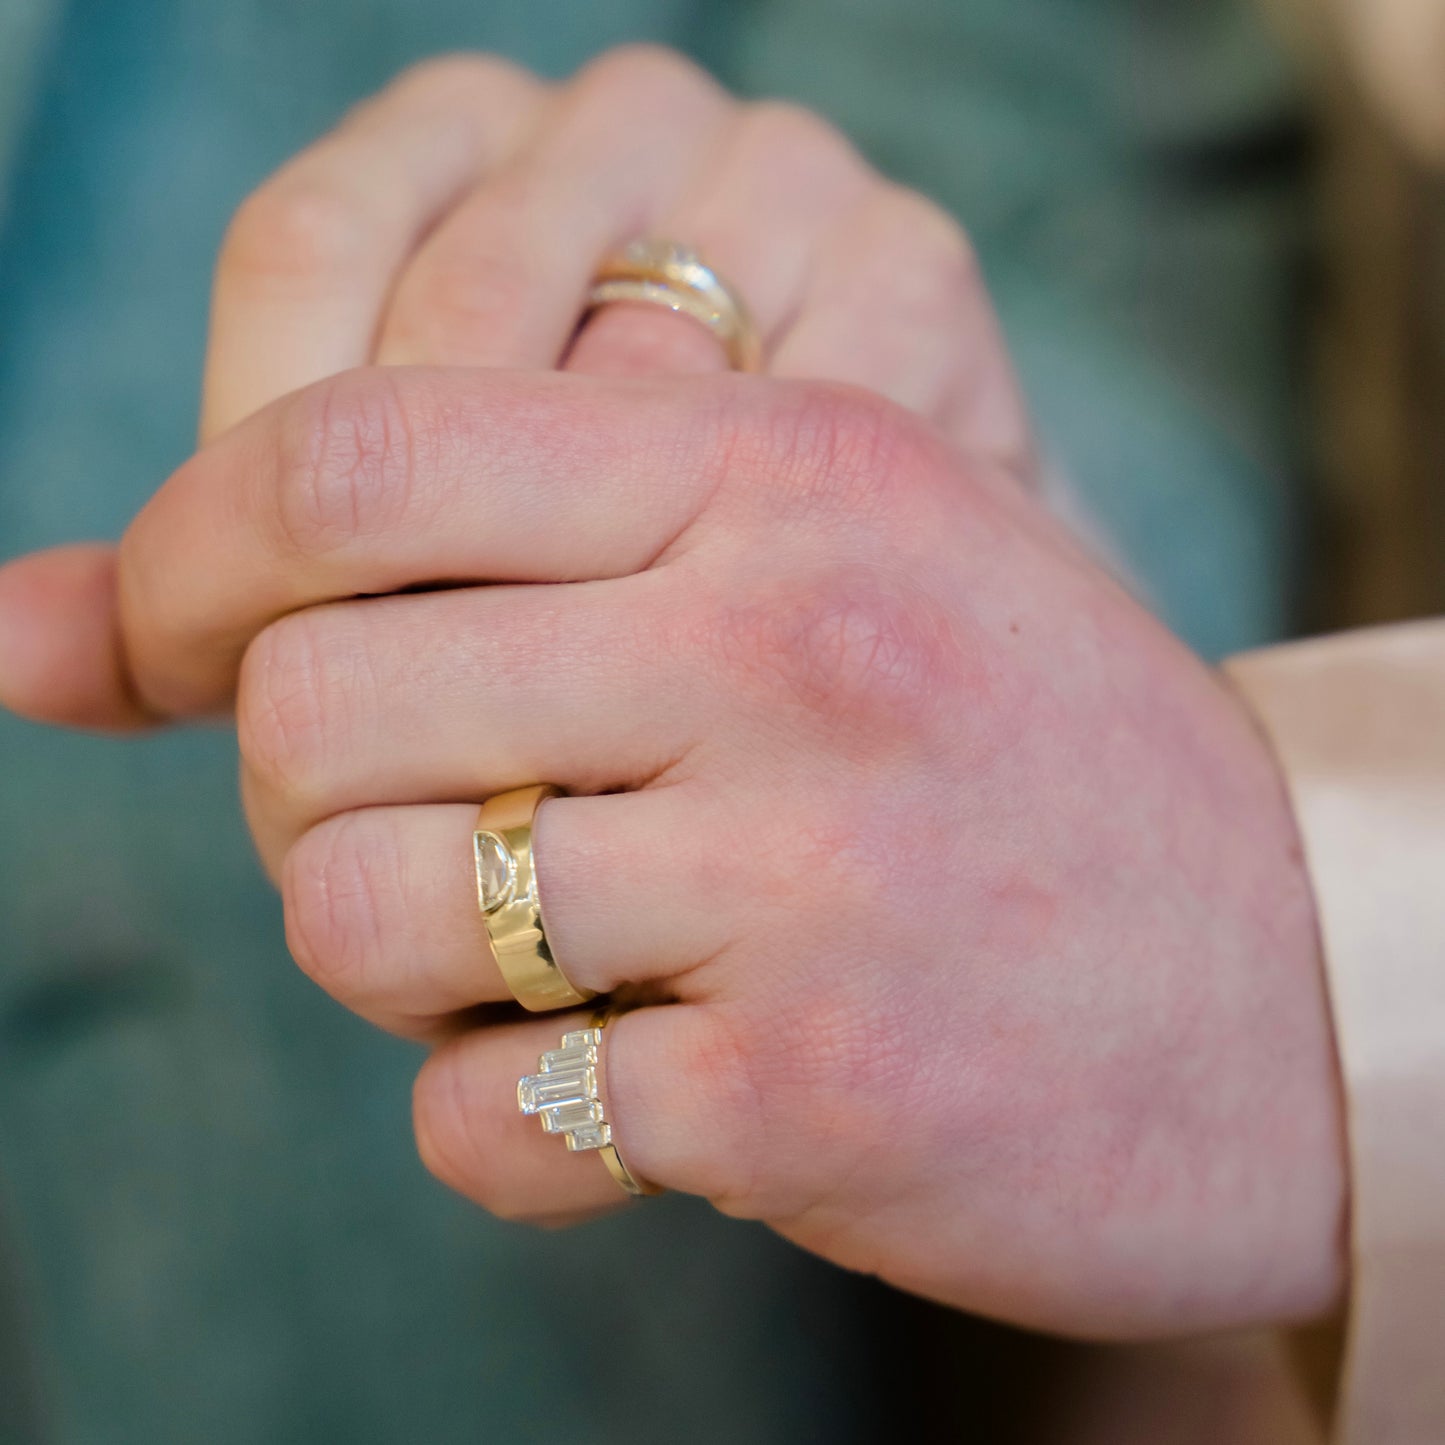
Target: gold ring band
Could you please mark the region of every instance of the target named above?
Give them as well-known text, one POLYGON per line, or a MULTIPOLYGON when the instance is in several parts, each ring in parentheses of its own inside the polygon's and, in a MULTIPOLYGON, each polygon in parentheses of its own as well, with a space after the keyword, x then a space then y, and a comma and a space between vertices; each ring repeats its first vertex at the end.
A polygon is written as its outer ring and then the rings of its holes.
POLYGON ((594 276, 587 309, 622 301, 659 305, 690 317, 707 327, 723 348, 732 369, 753 373, 761 368, 762 350, 759 335, 740 297, 696 251, 672 242, 642 239, 605 258, 594 276))
POLYGON ((536 813, 544 800, 560 795, 560 790, 544 783, 493 796, 482 805, 474 831, 473 848, 478 901, 492 953, 503 978, 518 1003, 530 1011, 539 1012, 575 1006, 595 997, 595 993, 578 990, 566 977, 552 953, 544 928, 531 839, 536 813))
MULTIPOLYGON (((611 1137, 610 1125, 608 1140, 598 1150, 603 1163, 616 1182, 626 1193, 636 1196, 653 1196, 663 1192, 661 1187, 641 1179, 629 1170, 611 1137)), ((593 1015, 592 1026, 600 1039, 607 1025, 622 1011, 614 1007, 601 1010, 593 1015)))
POLYGON ((561 1135, 569 1151, 596 1150, 614 1180, 626 1193, 636 1196, 656 1195, 663 1190, 635 1176, 624 1163, 613 1139, 612 1125, 605 1116, 600 1077, 603 1034, 615 1011, 608 1009, 595 1014, 588 1028, 563 1033, 559 1047, 541 1054, 537 1073, 519 1079, 517 1094, 519 1111, 527 1115, 539 1115, 545 1133, 561 1135))

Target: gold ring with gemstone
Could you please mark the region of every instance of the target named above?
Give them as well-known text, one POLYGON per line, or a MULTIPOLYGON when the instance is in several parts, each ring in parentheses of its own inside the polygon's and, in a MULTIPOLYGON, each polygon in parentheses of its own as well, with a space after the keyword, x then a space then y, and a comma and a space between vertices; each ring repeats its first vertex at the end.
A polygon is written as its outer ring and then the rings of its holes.
POLYGON ((669 241, 640 239, 604 259, 594 276, 588 299, 588 309, 623 301, 659 305, 692 318, 705 325, 722 346, 733 369, 751 373, 761 369, 762 351, 760 338, 738 293, 693 249, 669 241))
POLYGON ((517 1094, 519 1110, 524 1114, 540 1116, 545 1133, 562 1135, 569 1151, 596 1150, 615 1181, 626 1193, 639 1196, 661 1194, 661 1188, 640 1179, 629 1170, 614 1143, 611 1123, 606 1119, 600 1084, 600 1059, 603 1034, 615 1011, 605 1009, 594 1016, 588 1028, 563 1033, 560 1046, 539 1056, 538 1073, 519 1079, 517 1094))
POLYGON ((544 927, 532 846, 533 821, 542 802, 561 793, 551 785, 536 785, 496 795, 482 805, 474 831, 473 850, 478 900, 490 947, 503 978, 516 1000, 529 1011, 547 1011, 584 1004, 596 994, 577 989, 566 977, 553 955, 544 927))

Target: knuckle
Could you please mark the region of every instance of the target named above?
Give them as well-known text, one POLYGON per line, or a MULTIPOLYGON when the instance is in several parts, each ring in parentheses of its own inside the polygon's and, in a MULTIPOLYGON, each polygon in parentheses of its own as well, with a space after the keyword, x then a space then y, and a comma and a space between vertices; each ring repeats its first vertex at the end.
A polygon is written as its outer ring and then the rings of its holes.
POLYGON ((284 171, 245 200, 230 223, 221 247, 220 270, 224 275, 263 284, 299 282, 328 277, 338 270, 350 270, 366 251, 371 225, 357 198, 338 183, 284 171))
POLYGON ((776 1117, 768 1105, 777 1102, 766 1088, 767 1073, 759 1064, 768 1055, 768 1036, 778 1029, 777 1015, 769 1012, 757 1026, 750 1026, 718 1009, 708 1035, 695 1041, 692 1064, 715 1107, 715 1118, 721 1125, 719 1146, 700 1165, 699 1177, 688 1181, 691 1190, 709 1199, 722 1212, 741 1218, 769 1218, 771 1204, 759 1164, 770 1153, 769 1122, 776 1117))
POLYGON ((809 1207, 835 1200, 840 1183, 852 1179, 857 1161, 899 1135, 899 1120, 911 1117, 921 1104, 917 1082, 923 1053, 917 1047, 916 1024, 906 1008, 876 997, 876 991, 847 984, 831 999, 823 1003, 793 1032, 789 1057, 774 1064, 775 1077, 796 1068, 815 1116, 827 1122, 823 1133, 835 1146, 807 1179, 806 1202, 809 1207))
POLYGON ((886 266, 888 277, 901 279, 907 288, 904 296, 916 295, 922 303, 936 306, 940 299, 949 306, 983 292, 984 284, 978 256, 965 229, 951 213, 922 194, 901 186, 887 185, 874 203, 873 231, 875 243, 872 250, 880 265, 886 266))
POLYGON ((540 84, 530 71, 500 56, 484 52, 456 51, 428 57, 402 70, 391 83, 391 89, 401 92, 411 92, 429 100, 434 99, 444 105, 453 100, 463 102, 478 92, 500 88, 531 90, 540 84))
POLYGON ((866 591, 849 582, 841 586, 831 583, 794 603, 793 616, 784 618, 781 638, 797 685, 809 693, 831 702, 836 696, 848 700, 875 689, 891 690, 917 671, 917 642, 904 609, 869 586, 866 591))
POLYGON ((719 87, 707 72, 677 50, 656 43, 634 42, 613 47, 591 60, 576 73, 575 84, 579 95, 590 97, 595 92, 611 95, 621 91, 631 95, 668 96, 717 93, 719 87))
POLYGON ((805 579, 791 580, 766 595, 723 610, 714 621, 724 667, 746 692, 758 693, 770 706, 781 692, 788 702, 821 720, 837 744, 849 738, 903 744, 917 735, 922 726, 945 712, 948 697, 957 695, 965 660, 953 626, 942 610, 903 580, 865 563, 847 563, 805 579))
POLYGON ((765 454, 749 473, 763 489, 770 506, 800 511, 810 529, 823 521, 854 523, 871 529, 894 522, 933 469, 917 418, 887 400, 861 388, 825 383, 805 383, 778 388, 759 430, 765 454))
POLYGON ((708 1197, 725 1214, 776 1222, 796 1219, 837 1196, 840 1182, 853 1177, 859 1157, 897 1132, 898 1107, 908 1096, 906 1077, 914 1064, 909 1050, 855 989, 845 988, 840 996, 807 1011, 770 998, 719 1032, 718 1057, 701 1059, 721 1108, 736 1123, 718 1157, 708 1197))
POLYGON ((372 994, 382 952, 383 922, 390 880, 400 876, 402 862, 389 831, 365 827, 356 814, 347 813, 328 820, 305 832, 287 855, 281 884, 288 944, 298 966, 327 991, 352 1003, 363 1001, 372 994))
POLYGON ((316 787, 332 748, 333 717, 341 710, 328 706, 329 676, 316 621, 304 611, 278 621, 259 634, 246 651, 239 674, 236 711, 239 749, 246 764, 262 783, 286 797, 306 796, 316 787))
POLYGON ((821 171, 861 177, 869 169, 846 134, 818 113, 796 102, 772 99, 749 103, 738 120, 738 149, 779 174, 805 178, 815 185, 821 171))
POLYGON ((870 788, 865 779, 848 788, 814 792, 800 807, 777 810, 764 826, 750 826, 745 858, 735 861, 725 853, 719 863, 728 885, 751 887, 760 911, 786 929, 796 926, 800 896, 815 901, 811 913, 822 914, 827 922, 814 921, 809 928, 816 939, 851 936, 865 914, 887 890, 881 885, 888 881, 880 866, 889 861, 879 851, 888 840, 879 836, 878 816, 870 816, 863 805, 870 788), (869 881, 866 890, 858 887, 862 877, 869 881))
POLYGON ((413 494, 419 445, 428 428, 418 422, 416 405, 382 369, 341 374, 310 387, 287 402, 278 433, 277 493, 272 511, 280 545, 292 554, 310 558, 393 532, 406 515, 413 494))
POLYGON ((967 231, 951 212, 923 194, 907 187, 889 184, 884 186, 877 203, 888 229, 910 242, 922 256, 937 258, 940 263, 959 267, 973 275, 978 267, 977 255, 967 231))

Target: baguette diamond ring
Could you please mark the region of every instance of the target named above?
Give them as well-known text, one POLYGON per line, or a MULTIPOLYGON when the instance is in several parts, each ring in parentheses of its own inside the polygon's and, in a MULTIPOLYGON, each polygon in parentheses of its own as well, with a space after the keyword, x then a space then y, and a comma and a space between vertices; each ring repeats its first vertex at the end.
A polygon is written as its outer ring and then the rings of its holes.
POLYGON ((613 1178, 630 1195, 651 1195, 662 1191, 638 1179, 624 1164, 614 1142, 611 1122, 606 1119, 600 1088, 599 1067, 604 1030, 612 1014, 599 1014, 591 1027, 564 1033, 559 1048, 542 1053, 536 1074, 523 1076, 517 1088, 518 1107, 523 1114, 539 1116, 545 1133, 561 1135, 569 1151, 597 1150, 613 1178))

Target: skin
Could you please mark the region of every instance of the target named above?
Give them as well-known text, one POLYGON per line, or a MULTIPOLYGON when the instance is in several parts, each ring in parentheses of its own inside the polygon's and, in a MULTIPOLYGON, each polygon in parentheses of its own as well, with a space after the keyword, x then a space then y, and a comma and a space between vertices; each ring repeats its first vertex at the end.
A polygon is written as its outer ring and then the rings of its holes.
POLYGON ((26 716, 126 729, 235 711, 247 810, 300 966, 351 1009, 435 1046, 415 1086, 417 1143, 438 1177, 505 1217, 557 1222, 619 1205, 611 1178, 515 1113, 514 1083, 579 1015, 477 1023, 477 1006, 506 1000, 475 910, 468 837, 482 797, 545 778, 575 794, 543 806, 535 840, 550 937, 574 982, 645 1004, 610 1027, 604 1053, 609 1114, 634 1172, 773 1227, 816 1253, 949 1303, 1050 1330, 1119 1338, 1312 1317, 1339 1299, 1345 1195, 1338 1089, 1309 888, 1276 765, 1235 697, 1092 561, 1034 498, 1028 427, 982 284, 958 229, 928 203, 877 178, 823 122, 786 106, 741 106, 675 56, 629 49, 553 88, 490 58, 450 59, 411 73, 270 181, 237 215, 218 269, 200 452, 160 489, 116 548, 62 548, 0 569, 0 697, 26 716), (766 376, 734 377, 702 330, 655 309, 609 307, 572 335, 596 255, 638 233, 687 237, 749 298, 769 346, 766 376))

